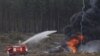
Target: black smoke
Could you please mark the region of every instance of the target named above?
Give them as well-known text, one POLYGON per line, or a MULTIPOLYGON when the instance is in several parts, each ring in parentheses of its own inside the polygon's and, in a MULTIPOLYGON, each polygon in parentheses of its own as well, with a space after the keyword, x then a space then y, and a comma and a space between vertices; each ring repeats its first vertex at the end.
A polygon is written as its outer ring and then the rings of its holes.
POLYGON ((70 36, 73 34, 80 33, 81 33, 81 28, 82 30, 82 32, 85 37, 85 41, 87 42, 92 40, 96 40, 100 39, 100 0, 89 0, 89 2, 87 3, 85 3, 84 7, 85 6, 84 10, 77 13, 72 16, 70 20, 70 24, 66 27, 64 31, 65 31, 65 35, 70 36), (82 28, 80 27, 82 26, 82 28), (82 22, 82 25, 81 24, 82 22))
MULTIPOLYGON (((85 37, 85 41, 82 43, 85 43, 78 46, 78 50, 79 52, 88 53, 100 52, 100 5, 99 7, 100 3, 100 0, 88 0, 89 1, 85 3, 85 9, 84 7, 83 11, 81 11, 77 13, 76 13, 72 16, 70 20, 70 24, 68 25, 64 28, 64 32, 66 36, 65 37, 66 39, 64 40, 69 40, 71 36, 72 36, 78 33, 81 33, 81 28, 82 30, 82 32, 85 37), (80 27, 82 26, 82 28, 80 27), (82 22, 82 25, 81 24, 82 22)), ((69 52, 70 51, 69 47, 68 49, 66 43, 62 43, 62 46, 60 47, 62 47, 68 51, 69 52)), ((52 49, 51 52, 53 52, 53 53, 57 51, 59 51, 60 48, 55 48, 57 49, 52 49)), ((86 0, 84 0, 86 1, 88 1, 86 0)))

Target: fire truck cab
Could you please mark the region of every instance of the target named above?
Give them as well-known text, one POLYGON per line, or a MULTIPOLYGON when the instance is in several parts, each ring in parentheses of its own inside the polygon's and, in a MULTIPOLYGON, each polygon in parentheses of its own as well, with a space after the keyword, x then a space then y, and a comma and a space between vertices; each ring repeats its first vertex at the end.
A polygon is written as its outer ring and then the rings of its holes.
POLYGON ((8 46, 6 51, 7 51, 8 56, 12 56, 21 55, 26 55, 28 53, 28 49, 26 45, 15 45, 13 46, 8 46))

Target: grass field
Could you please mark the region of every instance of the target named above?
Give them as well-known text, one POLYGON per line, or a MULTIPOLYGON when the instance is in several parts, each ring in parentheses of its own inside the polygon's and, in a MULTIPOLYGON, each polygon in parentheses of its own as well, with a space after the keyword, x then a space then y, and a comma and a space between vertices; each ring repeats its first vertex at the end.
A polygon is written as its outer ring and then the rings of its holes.
MULTIPOLYGON (((77 53, 75 54, 62 52, 58 53, 44 53, 40 51, 44 50, 54 47, 54 45, 52 45, 52 43, 57 42, 61 42, 63 39, 64 35, 62 34, 53 34, 55 35, 51 35, 50 38, 46 39, 42 41, 36 45, 31 45, 29 46, 29 50, 31 50, 31 53, 30 51, 28 55, 25 56, 100 56, 100 54, 98 53, 91 53, 93 54, 85 53, 77 53)), ((0 56, 7 56, 5 49, 6 45, 10 44, 11 43, 14 44, 15 43, 20 39, 24 40, 23 41, 32 36, 34 34, 31 34, 27 33, 29 34, 15 33, 11 33, 9 34, 4 34, 0 35, 0 48, 1 52, 0 50, 0 56), (3 40, 3 41, 2 42, 2 40, 3 40), (12 43, 12 42, 13 42, 14 43, 12 43)))

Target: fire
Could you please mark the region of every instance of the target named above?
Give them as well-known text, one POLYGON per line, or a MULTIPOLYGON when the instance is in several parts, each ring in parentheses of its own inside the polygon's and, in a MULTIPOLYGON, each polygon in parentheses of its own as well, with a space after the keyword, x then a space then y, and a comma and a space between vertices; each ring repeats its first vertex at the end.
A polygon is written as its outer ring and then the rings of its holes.
POLYGON ((80 43, 84 40, 84 36, 81 34, 77 34, 79 35, 72 36, 70 40, 67 42, 66 43, 68 47, 68 49, 69 47, 72 53, 76 53, 77 52, 77 48, 80 43))

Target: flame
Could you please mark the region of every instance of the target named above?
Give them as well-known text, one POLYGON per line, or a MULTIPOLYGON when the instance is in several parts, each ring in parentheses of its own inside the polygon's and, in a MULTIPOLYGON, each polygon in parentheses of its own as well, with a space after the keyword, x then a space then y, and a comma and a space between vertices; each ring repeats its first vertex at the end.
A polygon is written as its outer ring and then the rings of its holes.
POLYGON ((80 35, 72 36, 70 40, 66 42, 67 46, 68 46, 68 49, 69 47, 72 53, 76 53, 77 52, 77 48, 80 43, 84 40, 84 36, 82 34, 78 34, 80 35))

